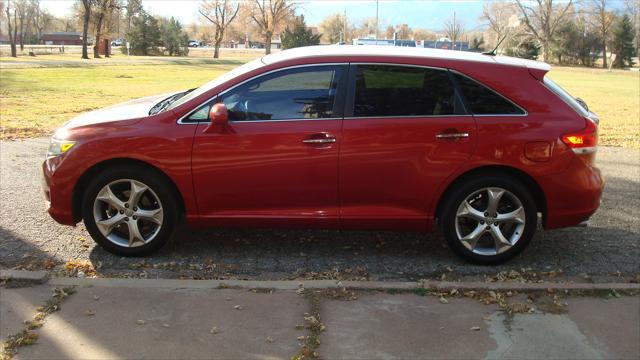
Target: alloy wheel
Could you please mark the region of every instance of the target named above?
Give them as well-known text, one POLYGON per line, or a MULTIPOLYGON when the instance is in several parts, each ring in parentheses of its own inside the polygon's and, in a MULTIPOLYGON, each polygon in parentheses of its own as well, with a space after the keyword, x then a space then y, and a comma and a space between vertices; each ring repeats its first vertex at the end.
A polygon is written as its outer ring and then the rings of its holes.
POLYGON ((130 179, 121 179, 110 182, 99 191, 94 201, 93 210, 94 221, 101 234, 111 242, 122 247, 136 247, 144 245, 152 241, 158 234, 162 226, 164 214, 162 205, 158 196, 150 187, 139 181, 130 179))
POLYGON ((456 235, 465 248, 479 255, 490 256, 502 253, 510 249, 521 239, 524 232, 526 221, 525 210, 520 199, 512 193, 505 189, 497 187, 490 187, 478 190, 466 197, 458 207, 456 212, 455 227, 456 235))

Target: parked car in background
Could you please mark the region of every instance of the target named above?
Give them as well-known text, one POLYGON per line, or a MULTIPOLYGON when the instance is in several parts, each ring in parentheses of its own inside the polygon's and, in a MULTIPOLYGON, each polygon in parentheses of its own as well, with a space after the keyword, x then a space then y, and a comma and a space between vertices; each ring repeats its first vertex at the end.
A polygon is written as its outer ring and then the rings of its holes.
POLYGON ((71 226, 82 220, 94 240, 106 250, 124 256, 145 255, 163 246, 184 222, 187 227, 286 227, 412 231, 428 232, 438 225, 452 250, 464 259, 481 264, 499 263, 515 256, 531 241, 540 219, 544 228, 553 229, 584 224, 599 206, 604 181, 595 165, 598 118, 546 76, 551 67, 544 63, 512 58, 446 50, 360 46, 322 46, 288 50, 247 63, 196 89, 133 101, 84 114, 68 122, 54 134, 43 170, 48 212, 57 222, 71 226))
POLYGON ((118 47, 124 45, 125 41, 124 39, 120 38, 111 42, 111 46, 114 47, 118 47))
POLYGON ((199 41, 195 40, 190 40, 188 46, 191 47, 192 47, 196 48, 201 46, 201 43, 199 41))

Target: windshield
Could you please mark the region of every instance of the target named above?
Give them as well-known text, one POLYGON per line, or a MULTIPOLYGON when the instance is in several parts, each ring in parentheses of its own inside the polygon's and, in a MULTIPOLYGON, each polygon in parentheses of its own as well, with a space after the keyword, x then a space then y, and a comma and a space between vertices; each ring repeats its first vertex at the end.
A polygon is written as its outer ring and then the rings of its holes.
POLYGON ((549 78, 545 76, 544 83, 546 86, 548 88, 558 96, 566 103, 570 106, 579 114, 586 117, 590 117, 591 116, 590 112, 586 109, 571 95, 565 90, 549 78))
POLYGON ((168 109, 173 109, 189 101, 230 80, 240 75, 255 70, 265 65, 260 59, 256 59, 232 70, 216 78, 191 92, 172 103, 168 109))

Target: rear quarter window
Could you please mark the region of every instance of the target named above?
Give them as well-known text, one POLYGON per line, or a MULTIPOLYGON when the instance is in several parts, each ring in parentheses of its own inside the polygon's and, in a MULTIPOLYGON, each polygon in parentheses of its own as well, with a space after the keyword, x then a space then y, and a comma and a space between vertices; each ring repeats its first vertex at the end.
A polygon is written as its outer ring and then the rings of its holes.
POLYGON ((482 84, 466 76, 452 72, 465 99, 468 106, 473 114, 478 115, 524 115, 527 113, 524 110, 493 90, 482 84))

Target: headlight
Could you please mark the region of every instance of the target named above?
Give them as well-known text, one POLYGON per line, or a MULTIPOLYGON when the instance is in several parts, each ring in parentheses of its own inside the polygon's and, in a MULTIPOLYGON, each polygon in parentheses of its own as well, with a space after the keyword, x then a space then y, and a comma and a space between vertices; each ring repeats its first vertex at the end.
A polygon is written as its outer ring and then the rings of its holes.
POLYGON ((52 137, 50 144, 48 152, 46 157, 53 157, 58 156, 70 150, 74 145, 76 141, 64 140, 57 139, 52 137))

